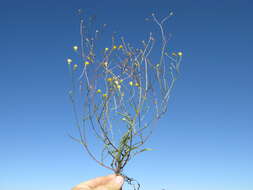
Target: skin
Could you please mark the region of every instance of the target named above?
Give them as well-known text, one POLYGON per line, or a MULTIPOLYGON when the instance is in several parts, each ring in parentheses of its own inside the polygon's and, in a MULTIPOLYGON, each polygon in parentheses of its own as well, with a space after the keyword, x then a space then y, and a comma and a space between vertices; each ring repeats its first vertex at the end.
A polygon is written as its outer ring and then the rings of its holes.
POLYGON ((113 174, 110 175, 96 178, 80 183, 79 185, 78 185, 72 188, 71 190, 121 190, 124 182, 124 178, 121 176, 113 174))

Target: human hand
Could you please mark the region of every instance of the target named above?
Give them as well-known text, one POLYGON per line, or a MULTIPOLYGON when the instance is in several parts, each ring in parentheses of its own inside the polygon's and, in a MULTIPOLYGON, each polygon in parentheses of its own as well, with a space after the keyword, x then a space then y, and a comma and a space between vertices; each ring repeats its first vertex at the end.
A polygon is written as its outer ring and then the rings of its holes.
POLYGON ((118 175, 112 174, 111 175, 100 177, 83 182, 71 189, 74 190, 121 190, 122 186, 124 182, 124 178, 123 177, 118 175))

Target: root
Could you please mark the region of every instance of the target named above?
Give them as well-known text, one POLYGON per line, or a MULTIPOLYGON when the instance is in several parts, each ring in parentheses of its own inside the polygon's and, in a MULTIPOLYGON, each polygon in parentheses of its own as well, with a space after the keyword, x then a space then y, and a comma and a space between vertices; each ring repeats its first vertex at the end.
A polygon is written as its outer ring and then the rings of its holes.
POLYGON ((123 174, 121 174, 124 178, 127 183, 131 186, 132 186, 133 190, 140 190, 140 184, 136 179, 132 178, 129 177, 123 174))

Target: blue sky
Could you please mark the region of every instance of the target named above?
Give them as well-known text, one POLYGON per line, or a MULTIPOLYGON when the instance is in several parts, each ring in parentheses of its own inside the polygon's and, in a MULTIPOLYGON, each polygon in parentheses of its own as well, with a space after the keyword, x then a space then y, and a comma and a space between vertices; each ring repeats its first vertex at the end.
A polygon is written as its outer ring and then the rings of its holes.
POLYGON ((176 14, 167 27, 172 34, 171 47, 184 52, 181 76, 173 92, 168 113, 160 121, 148 145, 156 150, 144 153, 127 165, 126 173, 139 180, 145 190, 165 189, 170 190, 253 190, 253 122, 252 53, 253 47, 252 2, 248 0, 222 0, 202 1, 198 0, 114 1, 92 1, 88 0, 64 1, 35 1, 25 0, 23 1, 6 1, 1 3, 0 12, 1 33, 0 38, 0 83, 1 87, 0 100, 0 190, 67 190, 79 182, 98 176, 105 175, 111 172, 101 168, 84 153, 79 145, 69 139, 66 133, 75 133, 73 114, 67 93, 69 86, 69 78, 66 59, 71 53, 71 47, 79 42, 78 30, 79 24, 78 17, 73 13, 80 7, 88 13, 96 15, 99 23, 107 23, 110 30, 120 31, 130 42, 145 38, 152 26, 145 24, 144 19, 153 12, 160 16, 165 16, 170 10, 176 14))

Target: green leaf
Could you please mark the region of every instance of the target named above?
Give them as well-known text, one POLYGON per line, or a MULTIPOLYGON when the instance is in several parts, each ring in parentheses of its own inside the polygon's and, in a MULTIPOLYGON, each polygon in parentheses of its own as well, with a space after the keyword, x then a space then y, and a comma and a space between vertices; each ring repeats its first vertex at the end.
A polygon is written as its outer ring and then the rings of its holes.
POLYGON ((141 150, 140 149, 139 153, 146 151, 150 151, 154 150, 150 148, 146 148, 141 150))
POLYGON ((130 148, 130 151, 137 149, 138 147, 137 146, 135 147, 130 148))
POLYGON ((129 118, 129 115, 119 112, 115 112, 127 118, 129 118))

